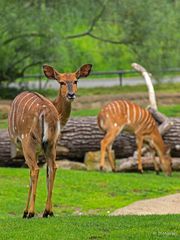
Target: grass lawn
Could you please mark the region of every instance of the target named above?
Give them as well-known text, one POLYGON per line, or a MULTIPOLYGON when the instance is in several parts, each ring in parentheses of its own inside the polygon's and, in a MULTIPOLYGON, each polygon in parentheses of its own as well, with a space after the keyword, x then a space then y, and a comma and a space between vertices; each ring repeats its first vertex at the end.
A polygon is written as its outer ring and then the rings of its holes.
POLYGON ((152 172, 147 172, 142 175, 134 173, 123 173, 119 174, 68 170, 58 170, 54 188, 53 201, 55 218, 45 219, 39 218, 43 211, 45 204, 46 194, 45 169, 41 169, 39 178, 36 205, 36 213, 38 214, 34 219, 26 220, 20 219, 24 208, 28 191, 28 179, 29 173, 28 169, 0 168, 0 239, 4 240, 14 239, 12 240, 25 239, 180 239, 180 215, 154 216, 133 216, 109 217, 108 214, 116 209, 127 205, 137 200, 157 197, 180 192, 180 173, 174 173, 172 177, 166 177, 161 173, 158 177, 152 172))
POLYGON ((2 221, 0 225, 0 239, 5 240, 20 240, 18 239, 29 240, 60 240, 96 240, 100 239, 105 240, 138 240, 147 240, 151 239, 153 240, 170 239, 168 240, 180 239, 180 215, 169 215, 164 216, 130 216, 116 217, 94 216, 75 216, 57 217, 49 219, 33 219, 29 220, 17 219, 7 219, 2 221))

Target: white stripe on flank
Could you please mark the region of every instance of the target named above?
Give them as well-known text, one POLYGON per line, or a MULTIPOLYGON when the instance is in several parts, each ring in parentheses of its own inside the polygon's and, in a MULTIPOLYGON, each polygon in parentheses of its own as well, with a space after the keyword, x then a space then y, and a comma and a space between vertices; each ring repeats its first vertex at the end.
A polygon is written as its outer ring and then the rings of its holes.
POLYGON ((111 114, 112 112, 112 107, 110 103, 108 106, 108 109, 111 114))
POLYGON ((19 113, 19 109, 22 102, 27 96, 31 94, 32 93, 27 93, 29 94, 26 94, 23 96, 18 104, 16 113, 18 114, 19 113))
POLYGON ((36 101, 37 100, 38 100, 37 96, 36 99, 33 100, 28 109, 28 111, 29 111, 31 107, 36 101))
POLYGON ((133 111, 133 123, 137 122, 136 121, 136 106, 134 105, 132 105, 133 111))
POLYGON ((123 102, 125 103, 127 110, 127 123, 129 124, 131 122, 130 119, 130 115, 129 104, 125 101, 123 102))
POLYGON ((149 118, 146 124, 148 129, 149 128, 150 128, 151 125, 152 127, 152 119, 150 115, 149 114, 149 118))
POLYGON ((112 102, 112 107, 114 111, 114 113, 115 115, 117 111, 116 110, 116 105, 115 107, 114 102, 112 102))
MULTIPOLYGON (((21 121, 23 118, 23 116, 26 105, 35 97, 37 96, 32 96, 32 97, 28 99, 24 105, 21 116, 21 121)), ((28 110, 29 112, 29 109, 28 110)))
POLYGON ((14 133, 15 134, 16 127, 15 126, 15 121, 16 107, 15 105, 18 100, 19 100, 20 96, 19 94, 14 100, 13 102, 12 109, 12 130, 14 133))
POLYGON ((116 109, 116 110, 119 114, 121 111, 119 103, 117 101, 113 102, 115 103, 116 109))
POLYGON ((139 116, 137 122, 138 123, 139 123, 141 119, 142 112, 141 108, 138 107, 139 112, 139 116))
POLYGON ((139 127, 136 129, 135 133, 137 133, 142 127, 144 116, 144 109, 140 109, 141 114, 141 118, 139 123, 139 127))
POLYGON ((146 115, 143 122, 141 123, 141 127, 142 129, 141 130, 145 128, 146 128, 146 120, 147 122, 149 115, 147 114, 149 113, 144 110, 146 114, 146 115))

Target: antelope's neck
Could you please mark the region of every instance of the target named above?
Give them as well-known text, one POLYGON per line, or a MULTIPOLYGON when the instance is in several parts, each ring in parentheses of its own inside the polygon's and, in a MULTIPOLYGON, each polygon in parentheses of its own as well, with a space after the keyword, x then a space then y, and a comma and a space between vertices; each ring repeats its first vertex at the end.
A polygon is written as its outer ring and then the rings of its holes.
POLYGON ((60 121, 61 127, 64 127, 68 120, 71 112, 71 102, 67 101, 65 97, 63 97, 60 95, 53 101, 52 102, 56 108, 58 112, 60 117, 60 121))

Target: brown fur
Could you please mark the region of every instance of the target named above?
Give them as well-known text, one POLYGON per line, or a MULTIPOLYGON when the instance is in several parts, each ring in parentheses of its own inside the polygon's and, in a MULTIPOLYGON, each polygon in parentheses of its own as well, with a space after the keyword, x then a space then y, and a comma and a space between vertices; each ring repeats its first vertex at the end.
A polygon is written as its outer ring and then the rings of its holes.
MULTIPOLYGON (((103 107, 100 112, 98 116, 98 124, 100 129, 106 133, 104 138, 101 142, 101 152, 100 169, 103 169, 104 165, 105 152, 107 151, 109 160, 113 171, 115 171, 115 164, 112 158, 110 149, 111 151, 112 144, 119 133, 124 129, 134 132, 136 136, 136 140, 138 149, 138 168, 140 172, 143 172, 141 156, 141 150, 144 140, 149 142, 152 147, 156 150, 160 158, 161 165, 164 172, 168 175, 170 175, 172 170, 171 167, 171 159, 166 150, 166 147, 161 136, 159 132, 155 121, 151 115, 147 110, 142 108, 136 104, 132 103, 133 102, 127 101, 118 100, 110 103, 103 107)), ((160 170, 157 164, 155 163, 156 172, 160 170)))
POLYGON ((31 181, 29 190, 27 203, 25 208, 23 217, 26 218, 26 217, 30 218, 34 216, 35 202, 36 192, 39 170, 37 163, 38 154, 41 149, 44 153, 47 163, 47 190, 48 192, 45 210, 42 217, 53 216, 52 207, 52 193, 56 170, 56 166, 55 162, 56 156, 56 144, 60 133, 60 129, 62 129, 68 120, 71 110, 71 104, 77 90, 77 79, 81 77, 85 77, 90 73, 92 65, 87 63, 74 73, 66 73, 62 74, 49 65, 44 65, 43 68, 45 74, 48 78, 57 80, 60 84, 59 94, 57 98, 52 102, 38 93, 23 92, 16 97, 12 103, 8 118, 9 124, 9 134, 12 140, 16 143, 20 143, 22 147, 26 163, 30 169, 30 179, 31 181))

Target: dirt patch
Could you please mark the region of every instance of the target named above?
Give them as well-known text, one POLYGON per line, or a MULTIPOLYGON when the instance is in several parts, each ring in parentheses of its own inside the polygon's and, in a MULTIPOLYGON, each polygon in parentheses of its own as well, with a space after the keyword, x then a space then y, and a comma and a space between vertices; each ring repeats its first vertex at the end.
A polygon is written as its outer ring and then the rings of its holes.
POLYGON ((180 194, 178 193, 179 194, 174 194, 163 197, 158 198, 154 199, 144 200, 138 201, 123 208, 118 209, 111 213, 111 216, 128 215, 148 215, 171 214, 180 214, 180 194))

